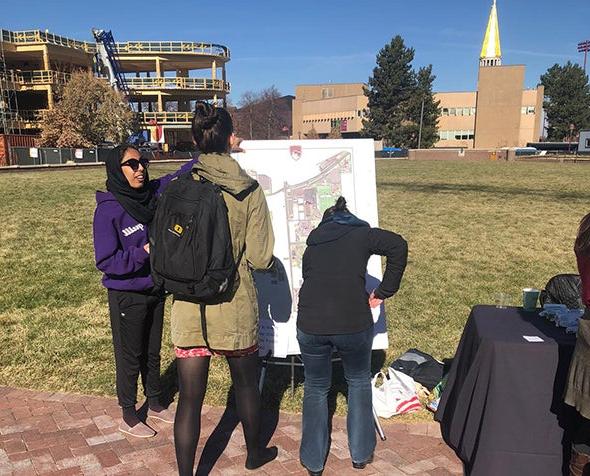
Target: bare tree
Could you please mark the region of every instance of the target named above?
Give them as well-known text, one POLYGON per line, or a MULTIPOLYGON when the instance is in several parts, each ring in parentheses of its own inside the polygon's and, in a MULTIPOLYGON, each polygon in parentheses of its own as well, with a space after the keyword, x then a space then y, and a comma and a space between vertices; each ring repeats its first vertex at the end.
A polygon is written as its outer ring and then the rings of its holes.
POLYGON ((331 127, 330 133, 328 134, 327 139, 340 139, 342 138, 342 134, 340 129, 340 125, 337 123, 331 127))
POLYGON ((270 140, 274 138, 274 131, 278 131, 281 126, 278 115, 277 106, 277 102, 281 95, 277 88, 274 85, 261 91, 261 101, 262 111, 264 115, 263 119, 266 124, 266 139, 270 140))
POLYGON ((318 133, 313 124, 309 131, 305 134, 306 139, 319 139, 320 137, 318 133))
POLYGON ((41 146, 60 147, 90 147, 106 141, 118 143, 125 141, 135 127, 135 116, 129 107, 122 94, 113 90, 107 82, 94 76, 88 72, 74 72, 67 83, 59 93, 59 100, 54 108, 46 113, 41 122, 42 132, 40 142, 41 146))
POLYGON ((289 128, 291 120, 291 99, 288 97, 283 97, 275 86, 271 86, 258 92, 248 91, 242 95, 238 104, 239 108, 234 111, 234 128, 238 135, 246 139, 264 139, 268 140, 281 138, 289 128))

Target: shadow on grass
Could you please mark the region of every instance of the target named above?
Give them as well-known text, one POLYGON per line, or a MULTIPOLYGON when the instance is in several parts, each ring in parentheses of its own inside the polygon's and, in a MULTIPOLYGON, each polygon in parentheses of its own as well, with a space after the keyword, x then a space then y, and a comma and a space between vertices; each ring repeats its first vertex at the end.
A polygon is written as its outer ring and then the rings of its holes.
POLYGON ((446 192, 455 193, 463 193, 478 192, 488 194, 506 196, 519 196, 536 197, 552 199, 577 200, 590 200, 590 193, 562 191, 551 189, 538 189, 476 184, 454 183, 425 183, 425 184, 396 181, 378 181, 379 190, 392 190, 425 193, 442 193, 446 192))
MULTIPOLYGON (((267 447, 275 432, 279 423, 281 402, 291 388, 291 378, 289 367, 270 365, 267 367, 262 396, 261 427, 261 445, 267 447)), ((206 475, 210 473, 228 445, 232 435, 239 422, 236 411, 234 390, 231 386, 227 396, 226 408, 214 430, 209 437, 203 449, 196 471, 196 475, 206 475)), ((329 431, 331 434, 333 416, 335 412, 338 393, 347 396, 347 387, 341 363, 337 362, 333 364, 332 386, 328 396, 329 422, 329 431)), ((162 377, 162 403, 171 404, 178 390, 177 384, 176 363, 172 362, 168 367, 162 377)), ((371 376, 383 367, 386 355, 384 351, 380 350, 372 352, 371 376)), ((296 388, 304 382, 303 367, 295 367, 294 382, 296 388)))

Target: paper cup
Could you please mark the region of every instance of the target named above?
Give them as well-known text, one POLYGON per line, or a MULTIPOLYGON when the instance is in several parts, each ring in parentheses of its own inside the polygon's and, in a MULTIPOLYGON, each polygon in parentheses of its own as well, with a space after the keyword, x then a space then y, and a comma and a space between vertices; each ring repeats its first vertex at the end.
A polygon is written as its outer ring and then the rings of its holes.
POLYGON ((537 301, 540 294, 540 290, 532 288, 523 288, 523 309, 527 311, 532 311, 536 310, 537 306, 537 301))

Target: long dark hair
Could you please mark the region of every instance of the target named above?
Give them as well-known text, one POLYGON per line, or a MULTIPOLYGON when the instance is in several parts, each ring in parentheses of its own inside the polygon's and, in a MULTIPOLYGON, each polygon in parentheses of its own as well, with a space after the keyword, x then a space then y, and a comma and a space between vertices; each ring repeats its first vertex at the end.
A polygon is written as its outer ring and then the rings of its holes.
POLYGON ((330 207, 324 212, 323 219, 324 220, 328 218, 334 214, 338 212, 350 213, 347 207, 346 199, 342 196, 340 196, 332 207, 330 207))
POLYGON ((200 152, 205 153, 223 153, 228 151, 229 145, 229 139, 233 131, 233 123, 230 115, 223 107, 216 107, 204 101, 197 101, 195 105, 194 116, 192 122, 192 134, 195 142, 200 152))
POLYGON ((577 236, 575 241, 574 248, 575 252, 581 255, 590 256, 590 213, 583 217, 580 223, 577 236))

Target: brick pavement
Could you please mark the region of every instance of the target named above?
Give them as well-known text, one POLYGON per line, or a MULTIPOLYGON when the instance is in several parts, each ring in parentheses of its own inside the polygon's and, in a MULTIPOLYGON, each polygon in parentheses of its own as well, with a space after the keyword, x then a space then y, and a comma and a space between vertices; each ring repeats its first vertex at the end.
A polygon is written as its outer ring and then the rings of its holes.
MULTIPOLYGON (((147 421, 158 432, 155 438, 139 439, 125 436, 117 430, 120 411, 115 399, 73 394, 42 392, 0 386, 0 475, 168 475, 176 475, 172 426, 164 423, 147 421)), ((334 417, 331 449, 324 475, 366 475, 383 474, 391 476, 421 475, 442 476, 462 473, 461 463, 441 439, 438 425, 434 423, 400 424, 384 422, 387 441, 378 443, 374 462, 361 472, 352 468, 348 453, 344 418, 334 417)), ((197 458, 200 462, 198 474, 227 475, 260 474, 307 475, 298 462, 298 444, 300 433, 300 416, 281 413, 276 420, 263 422, 271 443, 279 447, 279 458, 256 471, 244 470, 245 447, 241 430, 233 413, 217 407, 205 407, 203 411, 202 428, 197 458)))

